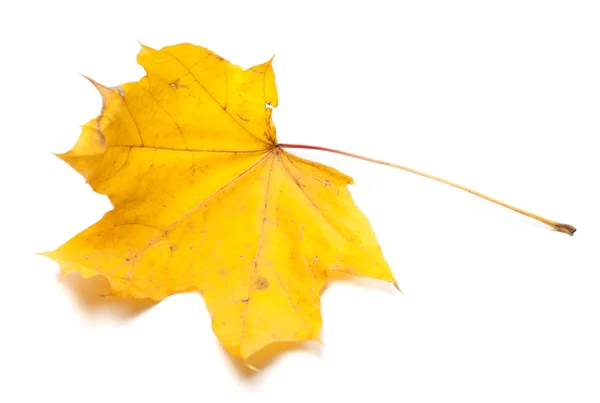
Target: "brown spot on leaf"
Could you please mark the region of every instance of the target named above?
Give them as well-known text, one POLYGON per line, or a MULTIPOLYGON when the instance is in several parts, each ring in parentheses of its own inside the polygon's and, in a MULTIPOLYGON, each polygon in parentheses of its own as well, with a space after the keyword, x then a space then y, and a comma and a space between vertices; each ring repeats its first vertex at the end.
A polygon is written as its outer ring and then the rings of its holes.
POLYGON ((236 113, 239 118, 243 121, 246 122, 250 121, 250 119, 244 117, 239 114, 236 113))
POLYGON ((268 288, 269 284, 268 280, 265 278, 261 276, 258 276, 256 280, 254 285, 256 289, 261 290, 268 288))

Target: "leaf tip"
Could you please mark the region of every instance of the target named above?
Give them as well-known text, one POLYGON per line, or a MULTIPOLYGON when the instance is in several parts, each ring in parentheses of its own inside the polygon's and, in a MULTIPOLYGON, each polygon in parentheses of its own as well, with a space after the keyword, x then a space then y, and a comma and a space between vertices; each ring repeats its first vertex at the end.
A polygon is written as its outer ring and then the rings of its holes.
POLYGON ((394 280, 393 283, 394 287, 403 295, 404 295, 403 292, 399 286, 396 280, 394 280))
POLYGON ((57 255, 57 251, 56 250, 52 251, 37 252, 33 255, 45 257, 51 260, 56 263, 58 263, 60 267, 60 271, 59 278, 62 279, 66 276, 65 270, 62 266, 60 260, 57 255))
POLYGON ((49 251, 35 252, 34 255, 38 256, 42 256, 55 260, 55 259, 57 252, 56 250, 51 250, 53 251, 49 251))
POLYGON ((84 74, 82 74, 80 73, 81 76, 93 84, 96 84, 95 80, 94 80, 88 76, 84 74))
POLYGON ((81 76, 89 81, 98 91, 101 95, 102 97, 106 97, 106 96, 111 90, 107 87, 99 83, 93 79, 83 74, 81 74, 81 76))
POLYGON ((321 345, 321 346, 326 347, 326 345, 323 341, 320 336, 317 336, 314 340, 321 345))
POLYGON ((141 55, 148 52, 154 51, 156 50, 148 46, 143 44, 141 41, 137 40, 137 41, 141 48, 140 52, 140 56, 141 55))
POLYGON ((66 157, 67 157, 67 153, 59 153, 51 152, 49 153, 60 159, 64 161, 65 161, 66 157))

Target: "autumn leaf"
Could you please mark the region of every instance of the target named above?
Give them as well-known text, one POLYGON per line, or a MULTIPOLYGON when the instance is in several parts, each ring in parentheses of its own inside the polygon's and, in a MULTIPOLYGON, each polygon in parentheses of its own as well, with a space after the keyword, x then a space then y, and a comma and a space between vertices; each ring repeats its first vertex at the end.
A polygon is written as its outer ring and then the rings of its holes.
POLYGON ((328 166, 297 157, 285 149, 302 148, 331 152, 397 168, 447 184, 525 215, 572 236, 575 227, 538 216, 449 181, 407 167, 325 147, 279 143, 271 117, 278 100, 271 61, 244 70, 203 47, 185 43, 156 50, 143 45, 137 59, 147 73, 140 81, 109 88, 90 80, 103 97, 100 116, 83 125, 79 139, 70 151, 57 155, 80 173, 96 192, 108 196, 115 209, 52 252, 43 253, 60 264, 62 276, 75 271, 86 277, 101 275, 109 280, 114 296, 161 300, 176 293, 200 290, 212 317, 212 328, 230 355, 246 359, 271 343, 318 340, 321 327, 320 294, 330 273, 339 272, 382 280, 397 285, 369 223, 353 201, 347 187, 353 179, 328 166))
POLYGON ((346 186, 354 180, 333 168, 294 156, 279 146, 271 115, 278 102, 271 61, 243 70, 203 47, 181 44, 157 50, 144 46, 137 58, 148 74, 139 81, 108 88, 91 80, 104 99, 100 115, 83 126, 80 138, 71 150, 58 156, 83 175, 94 191, 108 196, 114 208, 99 221, 47 255, 60 264, 63 274, 74 271, 86 277, 99 275, 107 277, 116 296, 161 300, 175 293, 200 290, 211 314, 213 331, 230 354, 244 359, 273 342, 318 340, 321 327, 320 294, 330 273, 336 271, 392 282, 396 281, 384 258, 369 222, 356 206, 346 186))

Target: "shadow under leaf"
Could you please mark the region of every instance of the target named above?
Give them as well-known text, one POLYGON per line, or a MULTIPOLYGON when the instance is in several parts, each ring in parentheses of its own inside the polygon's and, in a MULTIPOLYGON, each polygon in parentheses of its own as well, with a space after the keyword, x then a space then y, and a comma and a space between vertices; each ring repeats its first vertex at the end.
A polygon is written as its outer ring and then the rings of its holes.
POLYGON ((285 354, 294 351, 300 351, 310 353, 320 357, 322 353, 323 346, 318 341, 299 341, 297 342, 279 342, 270 344, 250 357, 245 361, 241 359, 232 357, 221 345, 223 353, 228 356, 232 364, 245 379, 250 379, 263 369, 272 364, 277 360, 282 358, 285 354))
MULTIPOLYGON (((151 299, 121 298, 123 297, 108 296, 111 290, 109 281, 103 276, 84 278, 79 274, 72 272, 61 279, 62 283, 75 298, 86 313, 92 316, 103 314, 119 320, 130 320, 151 308, 159 302, 151 299)), ((323 349, 323 345, 317 341, 298 341, 296 342, 280 342, 271 344, 253 355, 245 361, 233 357, 219 344, 224 354, 244 379, 251 379, 261 370, 272 364, 287 353, 294 351, 307 352, 321 357, 323 349)), ((384 281, 360 277, 340 272, 328 272, 328 281, 321 293, 325 292, 329 285, 339 282, 344 283, 349 283, 358 287, 393 294, 398 293, 391 284, 384 281)))
POLYGON ((62 282, 67 289, 77 300, 86 313, 93 315, 100 313, 109 313, 114 317, 118 319, 125 320, 131 319, 156 305, 159 302, 151 299, 124 298, 111 296, 107 296, 111 290, 109 281, 104 276, 96 276, 88 278, 84 278, 77 273, 70 273, 62 279, 62 282))

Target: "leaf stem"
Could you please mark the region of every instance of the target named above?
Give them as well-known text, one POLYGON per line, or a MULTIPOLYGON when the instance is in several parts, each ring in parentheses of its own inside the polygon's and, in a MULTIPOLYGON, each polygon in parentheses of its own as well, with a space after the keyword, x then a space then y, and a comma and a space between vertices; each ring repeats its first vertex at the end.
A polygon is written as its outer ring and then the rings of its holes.
POLYGON ((396 164, 375 159, 335 149, 317 146, 297 144, 279 144, 278 147, 292 149, 292 148, 301 149, 308 149, 324 151, 338 154, 379 164, 392 167, 440 182, 470 193, 474 195, 541 222, 553 228, 557 231, 573 235, 577 229, 571 225, 557 222, 526 211, 495 199, 478 192, 442 178, 418 171, 414 169, 396 164))

